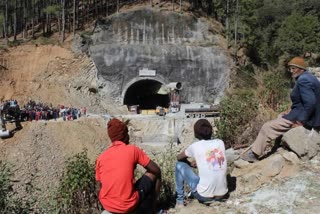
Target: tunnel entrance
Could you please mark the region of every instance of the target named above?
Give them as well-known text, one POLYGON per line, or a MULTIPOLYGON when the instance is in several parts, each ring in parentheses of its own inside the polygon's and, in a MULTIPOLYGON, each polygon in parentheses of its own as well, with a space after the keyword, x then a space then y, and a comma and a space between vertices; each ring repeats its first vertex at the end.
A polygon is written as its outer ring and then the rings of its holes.
POLYGON ((169 107, 170 98, 168 94, 164 95, 160 94, 157 94, 158 90, 161 88, 162 84, 161 82, 155 80, 149 79, 143 79, 145 80, 140 80, 134 83, 129 87, 125 93, 124 100, 123 104, 128 106, 135 105, 139 105, 140 110, 147 109, 154 109, 158 106, 164 107, 167 108, 169 107))

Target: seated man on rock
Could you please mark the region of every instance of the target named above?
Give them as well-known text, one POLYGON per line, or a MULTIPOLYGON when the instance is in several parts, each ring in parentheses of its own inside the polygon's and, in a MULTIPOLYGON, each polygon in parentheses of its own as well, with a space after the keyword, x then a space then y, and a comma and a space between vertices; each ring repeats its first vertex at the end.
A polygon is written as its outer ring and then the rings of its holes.
POLYGON ((117 119, 111 119, 107 125, 108 134, 112 142, 112 143, 98 158, 96 162, 96 178, 99 188, 99 199, 105 210, 111 213, 145 213, 147 214, 156 212, 156 200, 159 195, 161 180, 161 172, 159 166, 155 163, 139 148, 134 145, 129 145, 129 140, 128 129, 126 124, 117 119), (135 182, 134 173, 137 163, 146 169, 146 173, 141 178, 135 182))
POLYGON ((199 119, 194 126, 194 135, 198 140, 190 145, 187 149, 183 151, 177 156, 177 160, 175 172, 176 192, 177 196, 176 201, 176 207, 184 207, 184 184, 188 185, 191 191, 191 196, 197 199, 201 203, 209 203, 215 200, 222 200, 228 191, 226 175, 227 173, 227 162, 225 152, 225 146, 223 141, 219 139, 215 139, 211 140, 212 131, 212 127, 208 120, 204 119, 199 119), (193 171, 192 167, 197 167, 199 173, 198 175, 193 171), (195 158, 195 162, 191 162, 186 158, 195 158))
POLYGON ((277 119, 271 120, 263 125, 255 141, 252 145, 251 149, 244 153, 241 158, 249 162, 253 162, 258 161, 260 157, 264 155, 268 143, 282 135, 289 130, 298 126, 303 126, 308 129, 319 129, 320 125, 320 83, 316 77, 307 71, 306 64, 302 57, 294 57, 288 64, 291 75, 296 81, 290 96, 292 103, 290 112, 284 112, 279 115, 277 119))

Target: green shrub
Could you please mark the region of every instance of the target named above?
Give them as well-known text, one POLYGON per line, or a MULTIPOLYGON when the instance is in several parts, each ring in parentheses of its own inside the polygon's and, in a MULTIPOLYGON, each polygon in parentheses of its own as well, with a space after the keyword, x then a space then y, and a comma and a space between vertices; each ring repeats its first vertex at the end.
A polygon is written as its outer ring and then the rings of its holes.
POLYGON ((220 119, 217 123, 217 137, 222 138, 225 142, 227 147, 232 146, 238 143, 242 143, 237 141, 244 131, 248 128, 250 123, 259 113, 257 108, 271 110, 271 112, 281 112, 289 109, 290 104, 289 99, 290 79, 283 70, 277 70, 265 72, 258 72, 254 73, 250 67, 240 69, 243 74, 255 74, 253 75, 245 75, 240 78, 243 82, 248 82, 248 88, 243 88, 239 89, 234 93, 224 98, 221 102, 221 115, 220 119), (252 78, 257 85, 253 84, 250 78, 252 78))
POLYGON ((160 190, 160 202, 162 206, 167 208, 174 204, 175 203, 175 199, 174 195, 175 191, 175 168, 177 152, 173 147, 171 143, 167 148, 156 155, 156 159, 155 160, 156 162, 159 166, 161 170, 162 174, 162 184, 160 190))
POLYGON ((250 62, 250 64, 243 66, 240 67, 237 71, 237 72, 236 76, 233 77, 234 81, 233 85, 234 84, 237 88, 255 88, 257 87, 257 83, 255 79, 255 71, 253 66, 250 62))
POLYGON ((284 72, 278 71, 273 71, 275 72, 269 71, 271 72, 267 72, 263 73, 262 78, 262 89, 259 94, 259 98, 260 102, 263 106, 268 107, 274 110, 274 111, 278 111, 287 110, 282 108, 287 108, 289 104, 289 99, 290 79, 286 76, 284 72))
POLYGON ((58 189, 58 205, 57 210, 58 208, 59 213, 75 213, 79 214, 84 213, 96 213, 100 212, 99 204, 95 186, 95 169, 94 164, 92 164, 87 156, 87 151, 85 150, 78 154, 67 160, 66 164, 66 168, 64 173, 60 181, 60 185, 58 189))
MULTIPOLYGON (((163 150, 158 152, 153 152, 152 157, 153 161, 160 167, 162 175, 162 178, 159 198, 160 206, 163 208, 168 208, 174 205, 175 203, 175 169, 176 157, 177 153, 176 149, 171 146, 174 144, 168 144, 170 145, 163 150)), ((138 180, 143 174, 143 170, 136 170, 135 173, 135 179, 138 180)))
POLYGON ((234 94, 224 98, 221 102, 220 107, 221 105, 220 114, 220 119, 217 123, 217 137, 223 139, 227 148, 237 143, 237 139, 243 132, 246 128, 246 126, 257 114, 258 107, 258 103, 252 90, 239 90, 234 94))

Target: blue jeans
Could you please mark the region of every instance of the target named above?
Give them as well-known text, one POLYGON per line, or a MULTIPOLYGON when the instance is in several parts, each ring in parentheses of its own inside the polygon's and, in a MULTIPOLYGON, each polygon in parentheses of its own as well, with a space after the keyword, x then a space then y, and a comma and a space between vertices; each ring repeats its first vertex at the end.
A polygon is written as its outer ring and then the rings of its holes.
POLYGON ((177 197, 177 203, 178 203, 182 204, 184 200, 184 185, 185 183, 188 185, 191 190, 191 192, 196 192, 197 184, 198 184, 200 179, 198 175, 196 175, 192 169, 192 167, 188 165, 188 164, 184 162, 179 161, 176 163, 175 176, 175 181, 177 197))

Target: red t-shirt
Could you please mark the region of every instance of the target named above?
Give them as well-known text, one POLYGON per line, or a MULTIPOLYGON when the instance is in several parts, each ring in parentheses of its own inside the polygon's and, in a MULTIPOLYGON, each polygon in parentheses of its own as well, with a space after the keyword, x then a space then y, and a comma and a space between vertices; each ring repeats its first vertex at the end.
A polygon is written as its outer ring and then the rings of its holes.
POLYGON ((134 173, 137 163, 145 167, 150 162, 150 158, 139 148, 133 145, 127 145, 120 141, 114 141, 111 146, 98 157, 96 164, 96 180, 101 183, 101 189, 99 195, 99 199, 105 210, 117 213, 126 213, 132 211, 135 207, 139 199, 139 195, 134 186, 135 182, 134 173))

